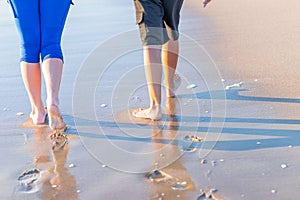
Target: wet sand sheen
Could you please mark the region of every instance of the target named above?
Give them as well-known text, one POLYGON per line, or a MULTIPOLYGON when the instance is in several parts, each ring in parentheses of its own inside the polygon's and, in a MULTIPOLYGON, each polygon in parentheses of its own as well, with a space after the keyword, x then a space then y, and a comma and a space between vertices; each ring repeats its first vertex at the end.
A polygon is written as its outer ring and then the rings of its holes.
MULTIPOLYGON (((0 199, 47 199, 51 196, 56 195, 73 199, 123 199, 128 196, 134 199, 197 199, 201 194, 200 188, 207 192, 212 188, 216 188, 219 195, 225 199, 291 199, 295 197, 300 188, 298 175, 299 167, 298 153, 299 149, 298 101, 299 97, 299 60, 296 52, 300 52, 299 43, 299 2, 295 0, 290 2, 249 0, 241 2, 232 0, 224 2, 213 2, 203 11, 199 0, 185 1, 181 30, 205 46, 219 67, 223 79, 228 86, 244 81, 244 85, 239 88, 232 88, 228 92, 226 124, 221 138, 215 148, 204 161, 199 158, 197 152, 183 154, 178 145, 168 145, 167 153, 157 153, 148 166, 152 171, 157 166, 155 160, 166 156, 176 158, 175 162, 162 170, 166 175, 190 186, 187 190, 174 190, 171 184, 159 184, 148 180, 143 174, 130 174, 109 168, 109 163, 103 163, 90 154, 88 146, 79 139, 70 141, 66 150, 48 155, 51 150, 51 140, 48 131, 18 128, 19 124, 24 121, 29 110, 29 104, 18 72, 18 46, 17 35, 5 3, 0 1, 0 25, 1 29, 0 40, 0 65, 4 72, 0 79, 1 131, 1 160, 5 161, 0 165, 1 173, 0 185, 3 189, 0 193, 0 199), (52 183, 47 179, 39 193, 29 194, 20 193, 16 190, 17 179, 25 169, 31 168, 33 159, 38 167, 50 171, 52 183), (15 116, 19 112, 24 112, 25 116, 15 116)), ((176 123, 182 124, 179 131, 174 128, 158 129, 162 126, 154 127, 147 121, 139 121, 141 127, 135 127, 128 116, 122 114, 115 119, 111 117, 109 112, 110 102, 109 95, 98 94, 99 105, 97 112, 100 123, 87 119, 79 119, 77 126, 85 127, 86 132, 76 132, 72 107, 72 91, 79 65, 96 43, 102 42, 113 35, 135 28, 133 6, 131 2, 116 0, 106 2, 91 1, 77 2, 72 9, 64 39, 66 61, 61 93, 61 103, 67 124, 72 127, 67 133, 71 135, 79 134, 81 138, 93 140, 99 147, 106 138, 99 129, 99 124, 105 128, 106 136, 122 148, 127 148, 132 151, 139 150, 159 149, 167 144, 158 141, 174 141, 174 134, 179 141, 196 130, 201 138, 205 139, 205 132, 210 120, 210 99, 207 97, 205 87, 198 85, 199 93, 193 96, 181 92, 180 103, 189 113, 170 125, 176 127, 176 123), (118 123, 129 124, 128 130, 136 136, 140 133, 148 138, 145 142, 120 140, 118 123), (194 113, 192 104, 196 102, 200 105, 201 115, 194 113), (192 129, 183 130, 188 123, 192 129), (117 10, 119 15, 110 15, 117 10), (90 19, 101 19, 96 22, 90 19), (104 103, 108 106, 100 107, 104 103)), ((143 82, 145 78, 136 76, 137 82, 143 82)), ((125 109, 116 106, 119 113, 125 109)), ((146 97, 146 91, 142 90, 142 97, 146 97)), ((102 151, 112 157, 112 152, 102 151)), ((146 100, 142 98, 142 105, 147 104, 146 100)), ((186 76, 194 81, 194 75, 186 76)), ((131 163, 126 158, 121 162, 131 163)), ((129 96, 122 93, 119 98, 129 96)), ((215 120, 223 116, 213 116, 215 120)))

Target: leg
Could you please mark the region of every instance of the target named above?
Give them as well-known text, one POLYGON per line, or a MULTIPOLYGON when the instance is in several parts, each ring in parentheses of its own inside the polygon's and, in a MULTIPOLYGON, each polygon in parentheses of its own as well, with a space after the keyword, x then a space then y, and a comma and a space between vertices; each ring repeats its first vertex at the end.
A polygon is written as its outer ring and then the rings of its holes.
POLYGON ((45 122, 45 116, 46 114, 43 103, 41 99, 41 72, 40 65, 37 63, 33 63, 21 62, 21 71, 23 79, 24 84, 26 88, 31 104, 32 110, 30 116, 34 124, 41 124, 45 122))
POLYGON ((157 45, 153 46, 145 46, 144 49, 144 59, 145 73, 147 81, 148 89, 150 100, 150 108, 154 106, 158 108, 161 103, 161 81, 162 77, 161 56, 161 46, 157 45))
POLYGON ((47 97, 47 107, 49 114, 49 125, 51 129, 56 130, 66 130, 66 125, 61 115, 59 108, 59 92, 62 74, 63 64, 63 57, 60 43, 65 22, 70 6, 71 0, 46 0, 40 2, 41 18, 41 27, 42 37, 41 54, 43 62, 43 72, 45 80, 46 85, 47 97))
POLYGON ((52 58, 45 60, 43 63, 43 72, 46 85, 47 97, 47 108, 49 115, 49 125, 51 129, 56 130, 65 130, 66 126, 66 125, 61 116, 59 108, 59 91, 62 74, 62 70, 63 66, 62 60, 53 58, 52 58))
POLYGON ((135 6, 137 14, 137 22, 139 25, 141 39, 144 46, 143 53, 144 51, 144 61, 145 73, 147 81, 148 90, 150 101, 150 105, 148 109, 136 111, 132 112, 133 116, 141 118, 149 118, 153 120, 159 120, 161 117, 161 85, 162 75, 161 52, 162 44, 165 43, 164 31, 163 28, 164 26, 162 18, 163 14, 163 9, 161 0, 135 0, 135 6))
POLYGON ((133 116, 141 118, 149 118, 153 120, 159 120, 161 117, 161 83, 162 75, 161 56, 161 46, 159 45, 153 45, 149 46, 145 46, 144 49, 144 59, 145 73, 147 81, 147 84, 150 101, 150 105, 148 109, 144 110, 135 111, 133 112, 133 116))
POLYGON ((162 58, 162 62, 164 69, 164 76, 166 91, 166 95, 167 97, 171 97, 174 96, 174 76, 176 71, 178 59, 178 40, 174 41, 175 40, 170 40, 165 44, 163 45, 162 58))
POLYGON ((179 36, 178 28, 180 19, 180 11, 182 7, 183 1, 184 0, 165 0, 163 1, 164 11, 164 18, 163 18, 165 23, 167 32, 170 39, 163 47, 162 60, 164 68, 165 77, 166 95, 167 97, 171 97, 174 96, 174 81, 176 82, 180 81, 179 77, 174 76, 177 67, 179 48, 178 40, 179 36))
POLYGON ((21 51, 21 70, 22 76, 24 83, 26 89, 31 103, 32 109, 30 116, 34 124, 39 124, 45 122, 45 113, 44 106, 41 99, 41 73, 39 61, 40 43, 40 32, 39 19, 38 0, 30 0, 30 2, 22 3, 24 1, 10 0, 11 5, 14 12, 15 22, 20 35, 21 43, 20 47, 21 51))

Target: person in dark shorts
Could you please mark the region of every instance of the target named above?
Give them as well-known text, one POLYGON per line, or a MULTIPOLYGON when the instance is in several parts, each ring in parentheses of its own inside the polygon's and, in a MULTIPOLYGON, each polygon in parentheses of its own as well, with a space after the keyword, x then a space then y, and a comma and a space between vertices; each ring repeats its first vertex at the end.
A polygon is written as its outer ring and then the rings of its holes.
MULTIPOLYGON (((179 34, 178 28, 180 19, 180 11, 183 4, 183 0, 134 0, 134 2, 136 13, 136 22, 139 26, 141 40, 143 45, 145 73, 147 81, 148 90, 150 101, 150 105, 148 109, 142 109, 134 110, 132 114, 134 117, 155 120, 160 120, 162 115, 161 108, 161 92, 162 72, 164 72, 164 84, 166 91, 166 97, 174 97, 175 82, 180 82, 180 77, 175 74, 178 60, 178 56, 179 46, 178 42, 179 34)), ((203 0, 203 6, 205 7, 211 0, 203 0)))

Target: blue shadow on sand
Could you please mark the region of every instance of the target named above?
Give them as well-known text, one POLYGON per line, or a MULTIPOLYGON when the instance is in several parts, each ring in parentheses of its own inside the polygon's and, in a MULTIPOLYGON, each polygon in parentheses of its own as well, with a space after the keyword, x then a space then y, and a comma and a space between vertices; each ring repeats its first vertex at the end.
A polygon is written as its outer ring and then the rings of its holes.
MULTIPOLYGON (((290 145, 295 146, 300 146, 300 130, 284 129, 260 128, 244 128, 226 127, 222 129, 222 134, 250 135, 267 136, 273 137, 275 138, 259 139, 235 140, 218 141, 214 148, 215 150, 234 151, 241 151, 262 149, 271 148, 286 147, 290 145), (260 145, 256 145, 259 140, 260 145)), ((71 129, 67 132, 70 134, 78 134, 83 137, 89 137, 93 138, 125 141, 153 143, 153 142, 157 143, 179 145, 184 144, 183 140, 178 140, 143 138, 107 134, 81 133, 83 132, 78 133, 76 129, 71 129)), ((98 122, 82 119, 76 119, 77 126, 93 126, 97 125, 103 127, 115 128, 119 129, 120 127, 125 128, 137 128, 136 124, 104 121, 98 121, 98 122)), ((298 124, 299 120, 268 119, 232 118, 226 118, 225 121, 251 123, 256 123, 256 121, 263 124, 265 120, 269 124, 298 124)), ((214 135, 220 128, 208 127, 179 126, 161 126, 162 131, 171 130, 177 130, 197 132, 209 132, 214 135)), ((191 143, 191 147, 202 149, 202 143, 191 143)), ((140 124, 139 128, 149 129, 153 128, 147 124, 140 124)), ((73 121, 69 115, 67 123, 72 126, 76 125, 69 122, 73 121)), ((216 141, 205 141, 206 146, 210 143, 214 144, 216 141)), ((191 119, 198 119, 193 117, 183 117, 184 120, 186 118, 191 119)), ((109 132, 113 132, 111 128, 109 132)))
MULTIPOLYGON (((232 89, 228 90, 225 90, 226 100, 231 100, 246 101, 265 102, 269 102, 288 103, 300 103, 300 99, 285 98, 267 97, 257 97, 241 95, 238 93, 245 91, 249 91, 246 89, 232 89)), ((209 91, 192 94, 186 94, 178 95, 175 97, 180 98, 188 98, 207 99, 217 99, 224 100, 224 90, 219 90, 215 91, 209 91)))
MULTIPOLYGON (((212 122, 241 123, 252 124, 252 128, 230 127, 222 128, 222 134, 251 135, 275 137, 274 138, 258 139, 236 140, 217 141, 217 143, 214 147, 215 150, 232 151, 241 151, 262 149, 271 148, 288 147, 289 145, 296 146, 300 146, 300 130, 290 129, 272 129, 272 127, 268 128, 255 128, 254 124, 279 125, 296 125, 300 124, 300 120, 294 119, 275 119, 253 118, 236 118, 228 117, 229 118, 214 117, 177 116, 174 118, 179 122, 192 122, 207 123, 212 122), (256 143, 259 141, 259 145, 256 143)), ((90 137, 94 138, 114 140, 152 143, 153 142, 165 144, 182 145, 184 140, 176 140, 144 138, 140 138, 108 134, 78 133, 76 129, 68 130, 69 134, 78 134, 83 137, 90 137)), ((263 102, 294 103, 300 103, 300 99, 265 97, 257 97, 240 95, 239 93, 248 90, 244 89, 233 89, 225 91, 226 96, 226 100, 248 101, 263 102)), ((128 128, 137 129, 137 124, 108 121, 94 121, 82 119, 76 119, 77 126, 97 126, 113 128, 128 128)), ((209 127, 201 126, 197 127, 193 126, 176 126, 164 126, 160 127, 162 131, 171 130, 178 130, 204 133, 209 131, 210 134, 216 134, 221 129, 218 127, 209 127)), ((216 99, 224 100, 224 90, 218 91, 210 91, 193 94, 187 94, 177 95, 176 98, 216 99)), ((210 143, 214 145, 216 141, 206 141, 202 143, 191 143, 191 147, 198 148, 205 148, 205 146, 210 146, 210 143)), ((75 126, 74 121, 76 120, 71 116, 64 116, 70 126, 75 126)), ((151 129, 151 125, 140 123, 138 128, 151 129)))

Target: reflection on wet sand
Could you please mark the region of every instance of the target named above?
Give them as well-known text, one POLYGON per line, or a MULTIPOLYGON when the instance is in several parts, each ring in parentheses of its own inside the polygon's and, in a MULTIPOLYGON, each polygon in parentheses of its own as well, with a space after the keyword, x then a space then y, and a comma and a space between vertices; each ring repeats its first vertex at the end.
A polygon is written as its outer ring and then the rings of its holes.
POLYGON ((31 151, 34 157, 34 161, 31 167, 23 172, 18 178, 19 184, 19 191, 25 193, 37 193, 40 199, 46 200, 53 199, 67 199, 74 200, 78 199, 78 194, 76 188, 76 181, 74 177, 68 170, 66 166, 67 157, 69 149, 69 137, 67 134, 59 132, 50 132, 45 128, 35 128, 34 131, 34 136, 28 144, 31 151))
POLYGON ((167 144, 156 142, 157 140, 161 140, 163 139, 171 141, 175 139, 178 131, 179 124, 176 115, 176 110, 177 100, 174 98, 168 98, 166 104, 166 114, 168 118, 166 121, 166 129, 159 129, 158 126, 152 126, 152 145, 154 154, 153 155, 153 171, 145 174, 145 177, 149 183, 151 187, 151 192, 150 199, 162 199, 166 200, 170 199, 176 199, 180 197, 180 199, 190 199, 192 196, 192 194, 195 190, 195 184, 188 173, 185 167, 183 166, 181 157, 183 153, 182 149, 178 145, 167 144), (171 163, 164 163, 164 160, 169 160, 168 157, 179 158, 171 163), (160 170, 160 166, 167 166, 162 168, 160 170))

